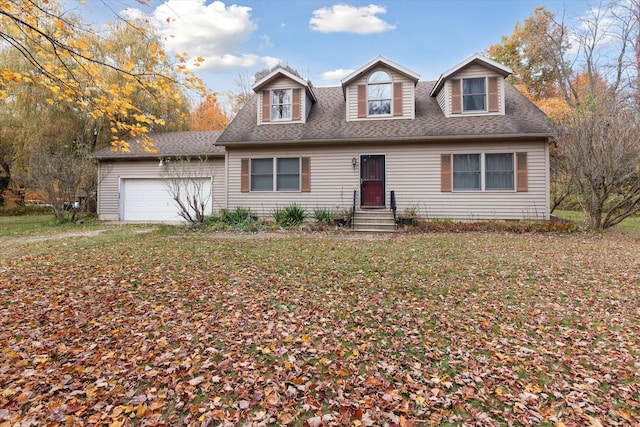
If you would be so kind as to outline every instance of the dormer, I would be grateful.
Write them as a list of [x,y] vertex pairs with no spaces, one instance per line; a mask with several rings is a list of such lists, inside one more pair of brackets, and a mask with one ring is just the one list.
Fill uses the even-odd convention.
[[277,68],[254,84],[252,88],[258,95],[258,115],[257,120],[258,124],[304,123],[313,105],[317,100],[310,83],[293,73],[283,68]]
[[505,102],[504,79],[513,72],[510,68],[476,53],[458,64],[441,75],[430,93],[431,97],[436,97],[442,111],[446,117],[458,117],[474,115],[505,115]]
[[382,56],[378,56],[347,76],[341,81],[346,107],[346,121],[405,119],[415,119],[415,88],[418,81],[419,75],[393,62]]

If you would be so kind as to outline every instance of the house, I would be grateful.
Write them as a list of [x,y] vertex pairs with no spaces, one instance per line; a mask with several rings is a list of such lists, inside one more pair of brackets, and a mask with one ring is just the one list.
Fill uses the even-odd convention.
[[[224,150],[224,166],[221,157],[214,168],[222,176],[214,179],[212,209],[246,207],[258,215],[268,217],[274,209],[295,203],[312,211],[316,208],[349,209],[355,204],[358,211],[389,211],[394,201],[398,212],[412,211],[425,218],[445,218],[457,220],[498,219],[549,219],[549,131],[544,114],[504,79],[512,72],[509,68],[480,55],[473,55],[447,71],[435,82],[420,82],[418,74],[382,56],[375,58],[343,79],[338,87],[313,87],[310,82],[284,69],[277,69],[255,83],[253,96],[215,142],[216,150]],[[111,195],[100,199],[111,206],[109,214],[100,206],[100,218],[117,219],[116,180],[112,177],[100,186]],[[129,175],[120,177],[120,194],[125,194],[127,181],[133,172],[127,167]],[[120,219],[126,219],[125,208],[120,207]]]

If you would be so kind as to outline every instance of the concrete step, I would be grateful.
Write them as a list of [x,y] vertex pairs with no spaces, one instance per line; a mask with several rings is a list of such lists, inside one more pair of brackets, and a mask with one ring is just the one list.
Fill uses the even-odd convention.
[[357,232],[367,232],[371,233],[382,232],[386,233],[391,232],[396,232],[396,227],[392,212],[388,210],[357,210],[353,218],[353,230]]

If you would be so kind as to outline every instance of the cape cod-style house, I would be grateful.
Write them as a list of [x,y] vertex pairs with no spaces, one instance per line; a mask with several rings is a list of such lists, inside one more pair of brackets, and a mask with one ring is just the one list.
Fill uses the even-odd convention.
[[[382,56],[375,58],[346,77],[335,87],[313,87],[310,82],[282,68],[276,69],[252,86],[255,93],[223,132],[194,132],[154,135],[159,154],[100,152],[96,156],[100,162],[99,217],[106,220],[146,219],[163,219],[152,213],[158,208],[153,200],[138,202],[153,193],[162,200],[162,181],[168,178],[158,159],[189,155],[208,156],[200,176],[209,183],[212,210],[246,207],[259,216],[270,216],[274,209],[295,203],[312,211],[316,208],[349,209],[355,206],[357,213],[396,210],[400,212],[409,210],[421,217],[460,220],[500,219],[549,219],[549,132],[545,115],[504,79],[512,72],[509,68],[480,55],[474,55],[446,71],[434,82],[420,82],[418,74]],[[143,203],[143,211],[131,216],[130,203]],[[158,216],[169,216],[170,209]],[[200,143],[191,145],[194,138]]]

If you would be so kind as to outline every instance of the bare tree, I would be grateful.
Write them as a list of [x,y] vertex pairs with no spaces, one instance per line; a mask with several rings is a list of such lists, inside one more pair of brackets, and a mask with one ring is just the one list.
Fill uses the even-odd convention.
[[203,224],[206,215],[210,210],[212,203],[212,184],[210,179],[213,175],[212,166],[208,161],[207,157],[200,157],[195,159],[187,158],[177,158],[166,160],[162,159],[166,163],[165,178],[165,186],[176,204],[178,211],[178,215],[191,224]]
[[611,96],[604,96],[583,103],[573,111],[570,117],[555,126],[555,138],[561,148],[566,168],[576,189],[575,194],[587,220],[587,226],[594,230],[603,230],[615,225],[640,210],[640,118],[635,110]]
[[95,163],[90,156],[91,152],[86,145],[70,144],[58,147],[40,146],[35,148],[30,155],[30,166],[25,176],[26,183],[32,188],[38,188],[42,192],[47,203],[51,204],[56,218],[60,222],[76,221],[80,209],[75,205],[82,188],[90,194],[94,193],[98,182],[93,178],[97,175]]

